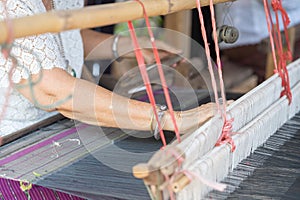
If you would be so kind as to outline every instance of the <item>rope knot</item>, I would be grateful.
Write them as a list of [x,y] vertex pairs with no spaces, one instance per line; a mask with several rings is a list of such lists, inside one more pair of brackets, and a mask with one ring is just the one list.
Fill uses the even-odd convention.
[[282,6],[280,1],[278,0],[272,0],[271,4],[274,11],[276,11],[281,10]]
[[233,133],[232,130],[232,122],[235,120],[232,118],[229,120],[225,120],[222,130],[222,133],[220,137],[216,143],[215,146],[219,146],[225,143],[229,143],[231,147],[231,152],[234,152],[236,148],[236,147],[232,138]]
[[289,87],[289,84],[288,86],[286,82],[284,83],[283,84],[283,89],[281,93],[280,97],[285,96],[287,97],[289,105],[291,104],[292,100],[292,95],[291,91]]
[[283,8],[282,3],[280,0],[272,0],[271,5],[272,3],[272,7],[275,13],[276,12],[280,11],[282,13],[282,17],[285,25],[289,25],[290,21],[290,20],[287,13],[285,9]]
[[292,61],[293,58],[291,57],[293,57],[291,51],[289,51],[285,52],[285,54],[283,55],[283,59],[286,61]]

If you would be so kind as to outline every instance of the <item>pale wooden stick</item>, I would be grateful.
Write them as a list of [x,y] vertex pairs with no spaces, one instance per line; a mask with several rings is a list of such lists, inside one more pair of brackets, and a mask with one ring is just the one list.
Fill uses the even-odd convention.
[[189,184],[190,184],[191,180],[184,174],[183,173],[179,175],[178,174],[178,178],[177,176],[175,180],[172,184],[172,190],[176,193],[180,192],[182,190]]
[[[113,3],[94,6],[90,6],[80,9],[64,11],[53,11],[46,13],[14,19],[12,20],[14,35],[15,38],[19,38],[34,35],[50,32],[54,33],[63,31],[65,30],[89,28],[109,25],[136,19],[143,17],[143,12],[140,4],[135,1],[127,1],[125,2]],[[191,9],[195,7],[195,0],[142,0],[145,6],[148,15],[151,16],[164,15],[182,10]],[[8,35],[5,21],[0,21],[0,43],[4,43]],[[201,0],[202,6],[209,5],[209,0]],[[233,0],[214,0],[214,3],[228,2]]]

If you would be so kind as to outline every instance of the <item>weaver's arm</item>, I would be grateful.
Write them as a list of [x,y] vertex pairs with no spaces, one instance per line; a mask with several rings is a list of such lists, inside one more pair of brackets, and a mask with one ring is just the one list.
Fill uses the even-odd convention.
[[[114,59],[112,51],[112,46],[114,38],[112,35],[98,32],[90,29],[81,29],[81,35],[83,40],[84,46],[84,55],[87,60],[104,59]],[[127,58],[135,59],[135,55],[133,49],[131,38],[123,36],[119,38],[117,45],[117,51],[120,56]],[[155,61],[150,40],[147,36],[138,38],[139,44],[142,49],[142,51],[146,64],[152,63]],[[180,54],[181,50],[176,49],[162,41],[156,39],[156,45],[159,51],[160,58],[162,59],[169,56],[173,54]]]
[[[49,70],[42,69],[43,77],[38,83],[33,86],[34,98],[42,105],[46,105],[53,104],[58,101],[64,99],[71,94],[71,98],[62,103],[57,105],[52,108],[46,110],[57,110],[66,117],[78,120],[90,124],[101,126],[117,127],[129,129],[144,130],[149,130],[150,128],[152,117],[151,105],[147,103],[128,99],[120,96],[90,82],[72,77],[62,69],[56,68]],[[196,128],[206,120],[213,116],[215,106],[212,104],[208,104],[182,113],[176,112],[176,119],[179,124],[180,131],[184,132],[189,129]],[[32,102],[34,100],[29,87],[20,87],[19,92],[22,94]],[[174,130],[173,126],[171,122],[169,112],[166,112],[166,122],[164,126],[164,130]],[[19,85],[29,84],[27,79],[23,79]],[[32,80],[37,82],[39,75],[33,75]]]

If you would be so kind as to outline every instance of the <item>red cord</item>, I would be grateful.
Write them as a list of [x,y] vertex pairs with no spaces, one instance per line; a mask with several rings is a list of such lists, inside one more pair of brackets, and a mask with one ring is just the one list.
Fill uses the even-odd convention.
[[[269,7],[268,5],[268,1],[266,0],[264,0],[264,8],[266,16],[267,25],[269,34],[270,42],[272,53],[273,60],[276,72],[276,73],[278,72],[278,68],[276,56],[274,41],[275,39],[277,42],[276,38],[276,34],[274,34],[273,23],[272,20]],[[273,36],[274,35],[274,38]]]
[[170,112],[171,119],[173,124],[175,133],[178,141],[179,142],[181,141],[178,127],[176,121],[174,112],[173,107],[169,93],[168,88],[164,74],[161,62],[158,51],[155,41],[154,35],[151,29],[151,27],[147,13],[144,5],[140,0],[135,0],[142,6],[143,12],[144,17],[148,31],[149,37],[150,35],[150,39],[152,46],[153,52],[157,66],[161,82],[163,89],[164,94],[168,108]]
[[224,83],[222,75],[222,68],[219,50],[218,39],[216,28],[216,22],[215,18],[213,0],[210,0],[210,7],[211,17],[213,32],[215,47],[217,61],[219,80],[220,78],[220,85],[222,98],[223,108],[223,114],[224,124],[222,129],[222,133],[216,144],[217,145],[218,145],[224,141],[228,141],[228,142],[231,146],[231,151],[233,152],[236,148],[233,140],[231,136],[232,134],[232,123],[234,119],[233,118],[229,120],[228,120],[226,115],[227,105],[225,91]]
[[[276,29],[274,29],[274,24],[271,17],[270,10],[267,0],[264,0],[264,7],[266,15],[267,25],[268,23],[268,29],[270,37],[270,41],[272,50],[273,59],[275,67],[276,72],[281,77],[283,90],[281,93],[281,96],[286,96],[290,104],[292,100],[292,95],[291,91],[290,86],[289,76],[287,68],[287,62],[292,60],[292,56],[287,28],[290,22],[288,15],[285,10],[282,6],[281,0],[272,0],[271,4],[274,12],[275,12],[276,24],[275,23]],[[284,27],[285,38],[287,46],[287,51],[285,52],[283,51],[283,47],[281,33],[279,23],[279,12],[281,12],[282,19]],[[278,59],[278,63],[276,57],[276,49],[279,61]]]
[[215,99],[219,112],[221,115],[224,122],[224,123],[221,134],[215,145],[217,146],[223,144],[224,142],[228,142],[231,146],[231,151],[235,151],[235,146],[233,141],[231,137],[232,131],[232,125],[233,119],[228,120],[226,114],[226,98],[225,94],[224,83],[222,75],[222,69],[219,51],[218,41],[217,37],[216,26],[216,22],[214,14],[214,10],[213,1],[211,0],[210,1],[211,20],[212,20],[213,33],[217,58],[217,66],[220,84],[223,107],[222,109],[220,108],[216,82],[213,71],[212,66],[210,55],[210,51],[205,29],[203,15],[201,9],[200,1],[196,0],[196,1],[201,27],[202,36],[204,41],[206,56],[208,64],[208,67],[210,74],[212,82],[213,92],[214,90]]
[[[280,0],[272,0],[272,7],[277,16],[278,16],[278,11],[282,12],[281,13],[283,23],[284,27],[284,31],[286,40],[287,48],[288,49],[285,56],[286,56],[285,59],[289,61],[292,61],[292,57],[290,44],[288,32],[288,28],[287,28],[290,23],[290,20],[287,13],[283,7],[282,6],[282,1]],[[279,30],[280,29],[276,30],[279,31]],[[278,21],[277,22],[279,25]]]
[[[146,67],[143,55],[138,43],[137,37],[135,33],[134,27],[131,21],[130,22],[129,20],[128,25],[130,32],[131,37],[133,41],[134,49],[140,70],[144,83],[146,87],[147,94],[149,98],[150,102],[152,106],[156,121],[157,121],[159,130],[160,130],[160,136],[162,140],[164,147],[166,146],[166,142],[164,134],[161,125],[159,121],[158,114],[156,108],[156,104],[155,100],[151,86],[148,74],[147,73]],[[163,71],[157,47],[155,43],[155,39],[152,31],[151,28],[144,4],[140,1],[136,0],[141,6],[143,10],[143,13],[147,27],[153,51],[159,74],[163,89],[167,105],[170,112],[171,119],[174,126],[174,130],[178,141],[179,143],[181,140],[178,127],[176,121],[174,112],[166,81]]]
[[221,136],[216,143],[216,146],[219,146],[225,143],[229,143],[231,147],[231,152],[232,152],[236,149],[236,145],[235,145],[233,140],[232,137],[233,134],[232,129],[232,125],[233,119],[229,120],[226,120],[223,126],[222,130],[222,134]]
[[215,78],[211,61],[211,59],[209,47],[206,31],[204,26],[204,22],[203,15],[201,9],[200,1],[198,0],[196,0],[196,1],[198,12],[201,28],[202,35],[204,42],[206,56],[208,64],[208,68],[211,78],[212,87],[213,87],[215,101],[217,105],[218,110],[220,111],[219,99],[218,98],[217,86]]
[[140,47],[139,46],[135,30],[131,21],[128,21],[128,25],[131,37],[133,42],[134,48],[134,50],[138,64],[146,90],[148,96],[152,107],[155,118],[158,124],[159,132],[160,130],[160,135],[164,147],[166,146],[166,142],[164,134],[161,126],[156,108],[156,104],[152,89],[148,74],[147,73],[146,67],[143,55]]

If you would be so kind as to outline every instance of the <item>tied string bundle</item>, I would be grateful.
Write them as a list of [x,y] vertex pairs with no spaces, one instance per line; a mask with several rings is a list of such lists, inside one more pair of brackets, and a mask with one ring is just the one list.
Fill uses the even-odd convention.
[[227,105],[226,107],[227,102],[226,98],[223,78],[222,73],[222,68],[219,50],[217,34],[216,27],[216,21],[214,13],[214,9],[213,0],[210,0],[210,8],[212,25],[213,31],[213,35],[217,60],[217,67],[220,85],[222,104],[221,106],[220,104],[219,97],[217,89],[217,85],[213,70],[213,67],[211,59],[209,46],[206,32],[204,24],[203,14],[202,13],[200,0],[196,0],[197,9],[198,11],[201,28],[202,35],[204,42],[206,56],[208,64],[208,68],[211,78],[215,101],[217,105],[217,108],[224,122],[221,135],[217,141],[215,146],[218,146],[228,142],[231,146],[231,151],[235,151],[235,145],[232,139],[232,125],[233,119],[227,119],[226,113]]
[[[140,47],[138,41],[135,31],[134,27],[131,21],[128,21],[128,25],[131,37],[133,42],[134,50],[138,64],[144,84],[146,88],[146,91],[150,101],[157,124],[159,129],[160,137],[162,141],[164,147],[167,145],[165,137],[163,132],[163,128],[161,123],[159,119],[156,103],[151,85],[148,74],[146,68],[145,61]],[[151,43],[153,52],[155,59],[160,78],[163,89],[164,94],[174,128],[175,134],[179,143],[181,141],[178,127],[176,121],[172,104],[166,81],[163,70],[157,47],[155,43],[154,33],[152,32],[148,16],[145,9],[144,5],[140,0],[136,0],[141,6],[143,10],[143,13],[147,28]]]
[[[282,0],[272,0],[271,2],[272,8],[275,14],[276,24],[274,24],[272,18],[270,9],[267,0],[264,0],[264,8],[266,16],[267,23],[270,41],[272,51],[272,55],[275,68],[275,72],[281,77],[283,90],[280,95],[282,96],[286,95],[290,105],[292,100],[292,95],[290,85],[289,77],[287,69],[287,62],[292,61],[292,55],[291,50],[287,28],[290,22],[288,15],[284,8],[282,6]],[[286,52],[283,49],[283,43],[280,29],[279,18],[279,11],[281,14],[284,30],[285,40],[287,48]],[[275,55],[277,50],[277,56]],[[278,56],[278,61],[276,60]]]

